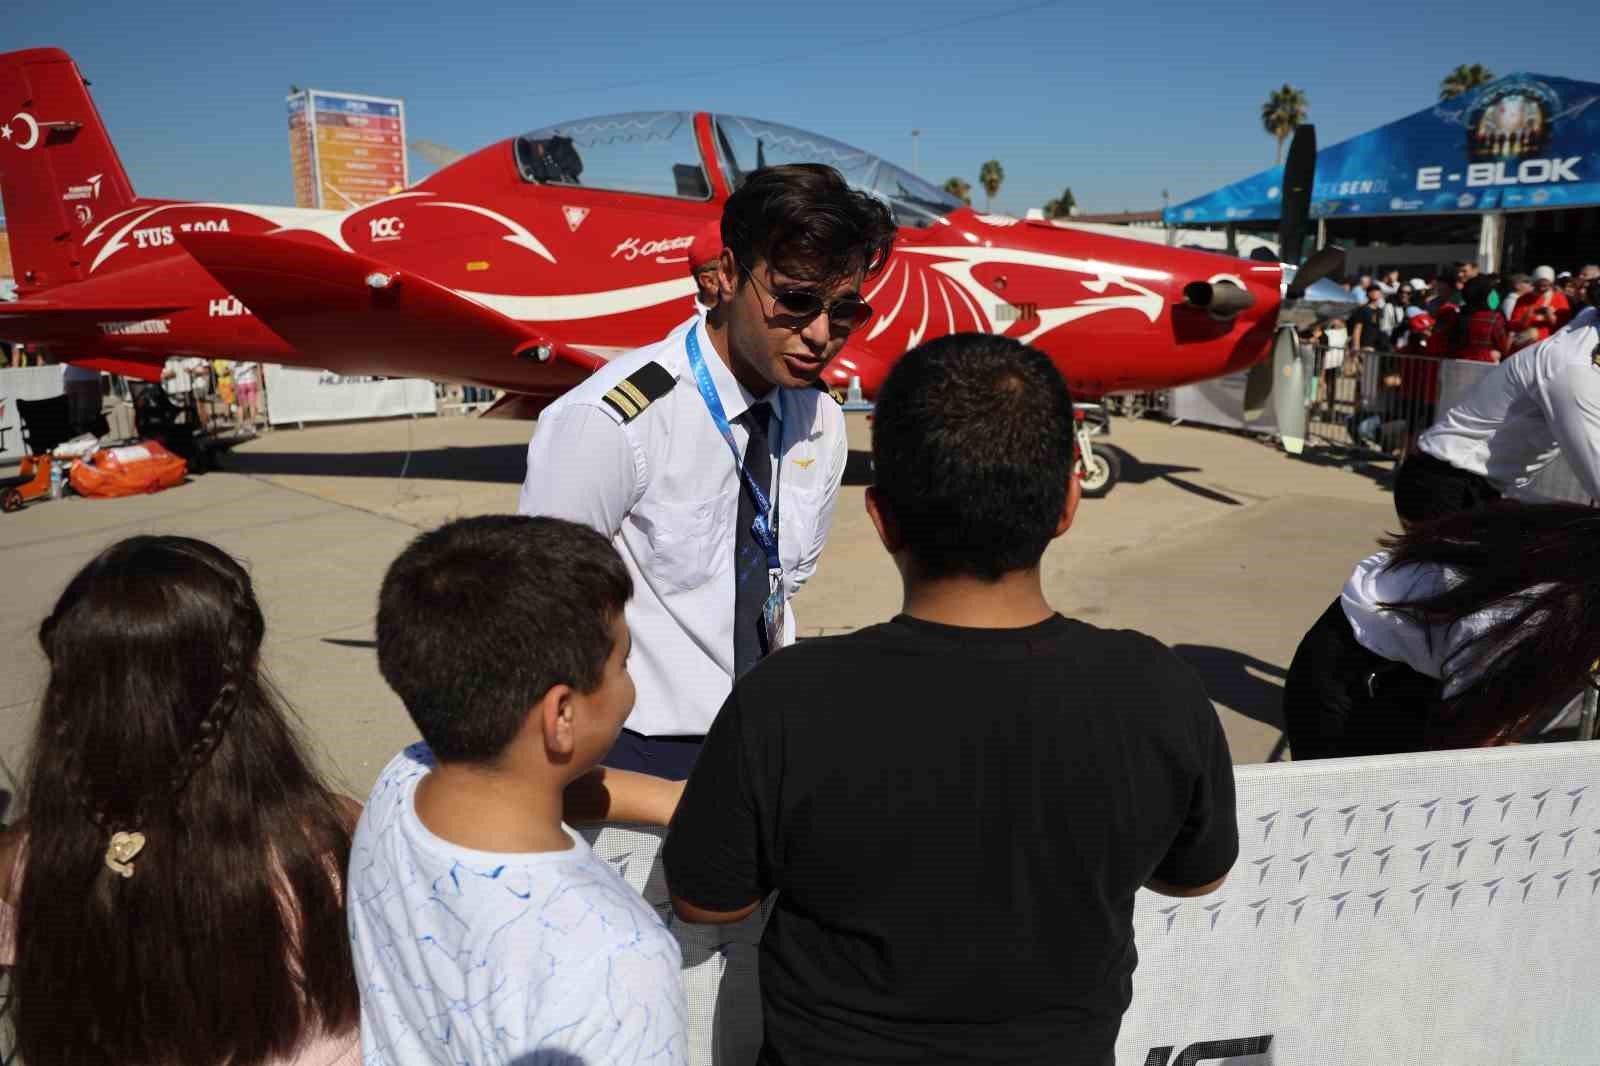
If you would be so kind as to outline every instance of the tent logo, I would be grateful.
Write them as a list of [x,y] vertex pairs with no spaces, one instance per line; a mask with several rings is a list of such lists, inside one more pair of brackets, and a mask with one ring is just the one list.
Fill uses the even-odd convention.
[[1474,161],[1515,160],[1544,156],[1550,146],[1554,120],[1559,111],[1559,100],[1551,89],[1542,83],[1518,78],[1486,90],[1468,111],[1466,124],[1469,158]]

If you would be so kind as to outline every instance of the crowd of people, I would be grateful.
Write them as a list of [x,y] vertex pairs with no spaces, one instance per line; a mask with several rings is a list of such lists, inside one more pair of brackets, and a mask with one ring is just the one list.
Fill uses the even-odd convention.
[[[843,416],[814,383],[871,311],[860,291],[887,264],[895,228],[885,208],[826,167],[801,164],[750,173],[691,264],[701,291],[695,316],[660,342],[617,358],[545,412],[531,440],[518,514],[461,519],[419,536],[392,562],[377,592],[377,663],[422,737],[384,766],[364,806],[320,778],[261,662],[265,623],[247,570],[215,546],[183,537],[136,536],[105,549],[72,579],[38,632],[51,671],[31,749],[20,820],[0,837],[0,950],[13,967],[12,1026],[26,1062],[402,1064],[443,1062],[805,1064],[967,1062],[1108,1065],[1134,986],[1133,905],[1139,888],[1185,898],[1219,889],[1239,854],[1231,756],[1217,715],[1196,673],[1152,637],[1063,618],[1044,597],[1040,559],[1073,526],[1080,495],[1072,396],[1047,356],[1010,338],[962,333],[920,345],[897,362],[876,398],[867,513],[904,586],[900,614],[854,633],[795,644],[794,598],[814,569],[832,523],[846,456]],[[1426,629],[1505,598],[1508,526],[1499,518],[1465,553],[1466,527],[1422,523],[1380,568],[1487,566],[1480,578],[1428,585],[1407,616]],[[1416,694],[1425,726],[1385,744],[1502,743],[1528,724],[1498,699],[1533,668],[1520,648]],[[1563,666],[1588,656],[1565,593],[1585,578],[1588,547],[1569,566],[1517,571],[1532,586],[1527,609],[1476,628],[1460,648],[1569,623]],[[729,1032],[727,1012],[691,1025],[687,993],[721,979],[759,986],[759,1026],[748,1047]],[[1307,739],[1306,755],[1341,753],[1338,733],[1374,733],[1348,709]],[[1557,549],[1593,533],[1565,512],[1540,521]],[[759,945],[760,979],[727,963],[740,944]],[[607,858],[648,874],[643,896]]]
[[1310,400],[1315,417],[1345,428],[1352,442],[1404,456],[1437,414],[1440,372],[1434,360],[1449,359],[1494,364],[1553,335],[1589,305],[1592,287],[1600,280],[1600,264],[1558,273],[1551,265],[1537,266],[1531,273],[1485,275],[1473,261],[1460,261],[1431,278],[1402,279],[1398,271],[1348,278],[1344,287],[1360,305],[1348,315],[1309,326],[1300,331],[1305,355],[1312,367]]

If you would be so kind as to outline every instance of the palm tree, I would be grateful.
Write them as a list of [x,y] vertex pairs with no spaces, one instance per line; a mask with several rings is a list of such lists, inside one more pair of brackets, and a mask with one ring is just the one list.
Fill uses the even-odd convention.
[[1061,197],[1047,201],[1043,209],[1044,218],[1051,219],[1070,217],[1076,206],[1076,201],[1071,189],[1067,187]]
[[1277,145],[1275,164],[1282,162],[1283,143],[1305,119],[1308,112],[1308,104],[1305,92],[1286,83],[1281,88],[1273,91],[1261,108],[1261,119],[1264,130],[1276,138]]
[[990,210],[993,198],[998,192],[1004,180],[1005,174],[1001,163],[997,160],[992,159],[982,164],[978,178],[980,185],[984,188],[986,196],[986,213]]
[[1441,81],[1439,99],[1448,100],[1495,80],[1496,74],[1480,64],[1459,65]]
[[956,197],[969,206],[970,202],[971,185],[958,177],[949,177],[943,185],[944,191]]

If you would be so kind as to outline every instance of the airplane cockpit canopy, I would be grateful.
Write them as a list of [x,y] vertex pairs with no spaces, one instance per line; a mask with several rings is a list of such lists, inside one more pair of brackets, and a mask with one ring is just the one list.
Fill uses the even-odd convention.
[[693,112],[666,112],[625,113],[582,119],[538,129],[515,139],[514,150],[519,171],[524,181],[703,201],[711,198],[711,189],[695,138]]
[[757,119],[717,114],[713,119],[720,165],[736,189],[746,173],[762,167],[790,163],[823,163],[838,169],[849,184],[885,202],[890,208],[897,226],[924,228],[964,205],[962,201],[937,187],[875,155],[813,133]]
[[[693,112],[668,111],[624,113],[576,120],[539,129],[514,139],[515,158],[522,179],[529,182],[702,201],[712,198],[711,184],[695,138]],[[730,115],[712,116],[718,167],[736,190],[746,174],[761,167],[789,163],[823,163],[837,168],[849,184],[887,203],[899,226],[924,228],[964,205],[958,198],[877,156],[820,135],[762,120]]]

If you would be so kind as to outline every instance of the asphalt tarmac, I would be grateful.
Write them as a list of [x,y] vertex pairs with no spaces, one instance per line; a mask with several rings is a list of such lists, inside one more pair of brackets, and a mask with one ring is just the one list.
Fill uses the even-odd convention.
[[[102,547],[137,532],[173,532],[209,539],[248,562],[268,619],[264,664],[302,717],[306,733],[330,773],[360,798],[389,757],[416,736],[403,708],[378,675],[372,638],[376,595],[384,569],[412,535],[456,516],[515,510],[531,423],[467,418],[433,418],[276,430],[231,452],[223,467],[160,495],[123,499],[46,501],[0,519],[0,757],[8,771],[19,771],[45,676],[36,629],[70,576]],[[1291,458],[1252,438],[1214,429],[1117,419],[1109,442],[1123,451],[1123,480],[1106,499],[1084,501],[1074,528],[1050,548],[1044,563],[1046,593],[1058,610],[1101,626],[1140,629],[1166,642],[1199,671],[1223,721],[1236,763],[1281,758],[1281,686],[1295,646],[1355,566],[1396,523],[1388,490],[1389,464],[1346,466]],[[854,458],[817,576],[793,605],[802,636],[842,632],[887,618],[899,608],[899,578],[863,513],[864,454]],[[852,415],[852,447],[866,449],[865,419]]]

